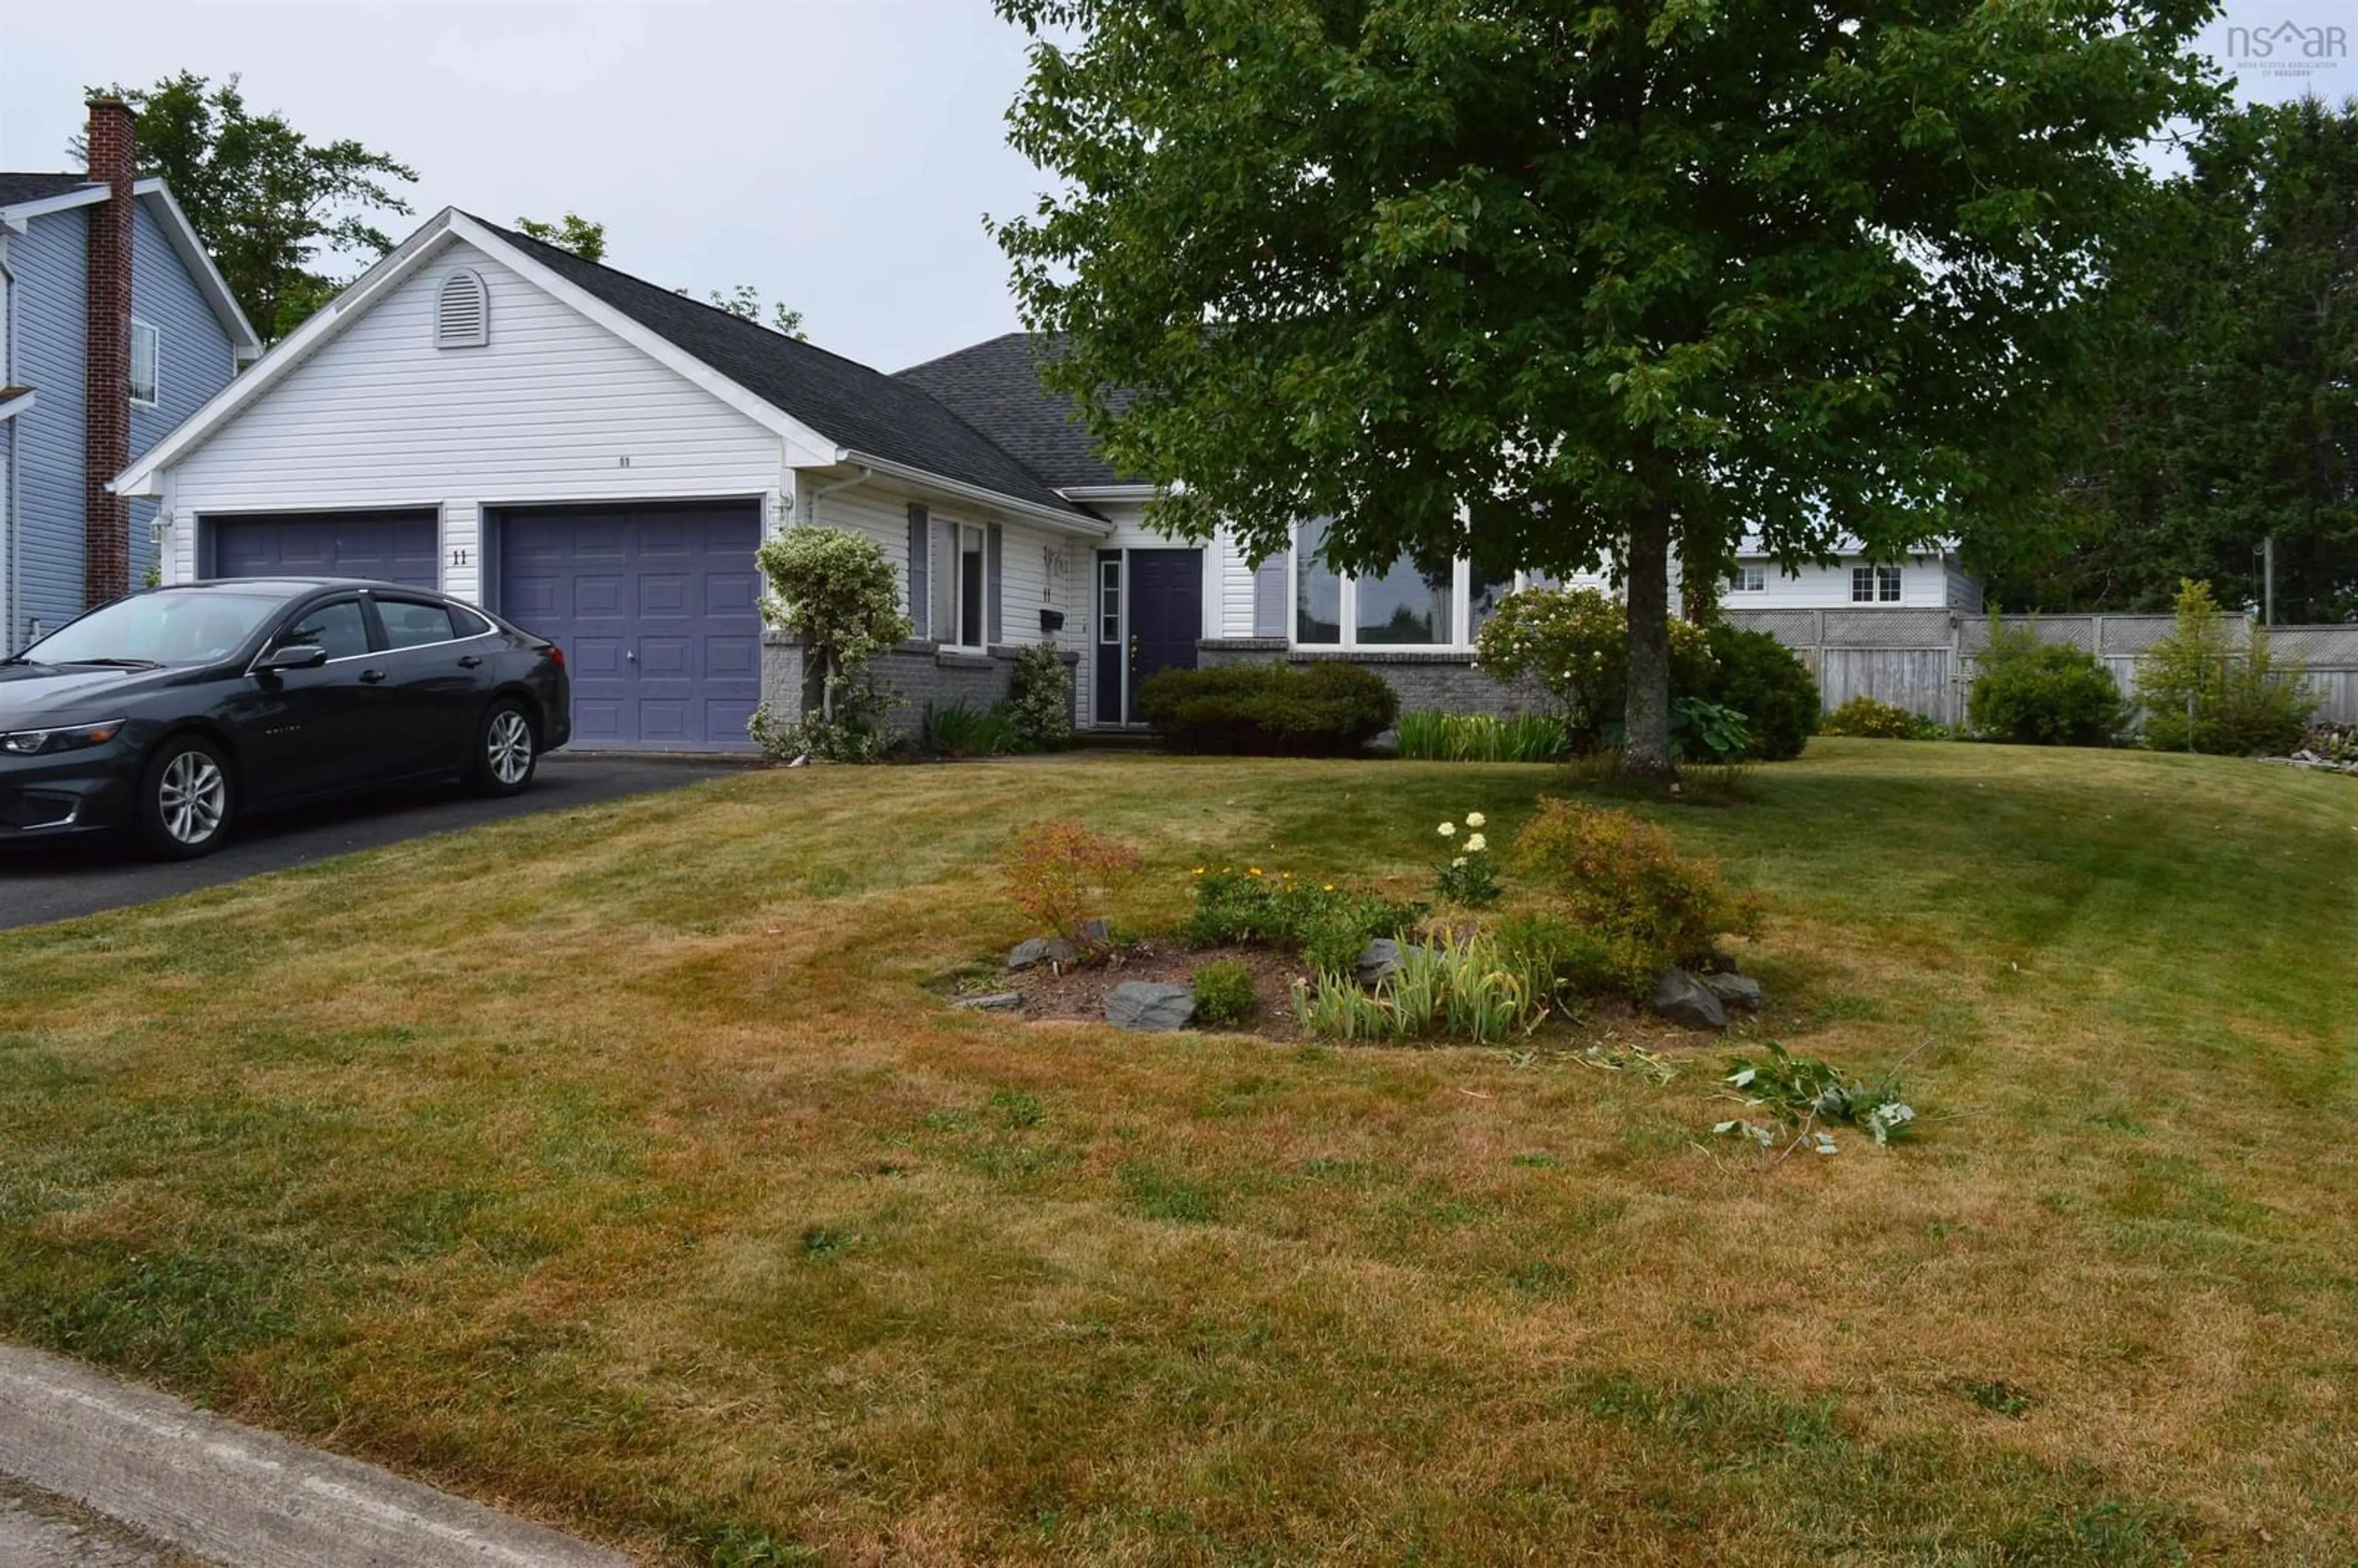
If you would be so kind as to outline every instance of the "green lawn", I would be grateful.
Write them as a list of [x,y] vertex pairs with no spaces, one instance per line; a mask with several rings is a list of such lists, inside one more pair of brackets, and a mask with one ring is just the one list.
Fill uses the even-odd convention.
[[[1174,918],[1207,855],[1421,892],[1433,823],[1478,806],[1499,845],[1556,775],[1541,768],[1154,760],[767,773],[396,848],[130,913],[0,936],[0,1330],[665,1562],[2110,1563],[2358,1561],[2358,786],[2217,759],[1823,741],[1761,777],[1757,805],[1658,813],[1769,908],[1747,959],[1772,997],[1760,1033],[1863,1073],[1909,1061],[1920,1141],[1763,1168],[1709,1130],[1728,1046],[1685,1044],[1668,1084],[1542,1053],[1299,1048],[950,1013],[922,983],[1026,932],[999,899],[990,860],[1011,823],[1070,812],[1146,849],[1130,924]],[[1621,1022],[1607,1044],[1666,1040]]]

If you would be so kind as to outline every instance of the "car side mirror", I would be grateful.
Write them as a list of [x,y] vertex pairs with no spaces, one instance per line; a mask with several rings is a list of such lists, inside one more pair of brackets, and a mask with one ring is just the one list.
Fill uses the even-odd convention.
[[327,649],[319,644],[297,643],[273,649],[257,660],[254,667],[257,673],[276,673],[319,668],[327,662]]

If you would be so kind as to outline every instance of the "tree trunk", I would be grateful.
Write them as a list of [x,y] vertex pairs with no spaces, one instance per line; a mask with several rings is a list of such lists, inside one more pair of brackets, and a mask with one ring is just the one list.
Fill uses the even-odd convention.
[[1675,777],[1670,741],[1669,545],[1671,529],[1667,506],[1657,499],[1632,519],[1625,564],[1628,645],[1624,773],[1635,778],[1667,781]]

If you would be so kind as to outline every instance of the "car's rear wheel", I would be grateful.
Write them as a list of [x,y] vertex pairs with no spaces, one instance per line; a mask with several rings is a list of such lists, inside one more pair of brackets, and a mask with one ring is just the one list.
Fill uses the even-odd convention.
[[170,736],[154,750],[143,772],[135,825],[139,845],[149,854],[167,859],[190,859],[211,852],[226,838],[234,812],[234,790],[229,763],[219,747],[200,736]]
[[537,736],[527,711],[514,699],[501,699],[487,711],[480,730],[470,776],[471,785],[480,794],[493,796],[514,795],[530,786],[537,768]]

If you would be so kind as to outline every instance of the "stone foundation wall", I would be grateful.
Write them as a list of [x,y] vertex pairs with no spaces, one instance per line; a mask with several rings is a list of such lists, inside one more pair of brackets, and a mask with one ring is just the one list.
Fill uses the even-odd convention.
[[[927,703],[946,707],[961,702],[979,710],[1009,697],[1013,662],[1021,649],[1013,645],[994,645],[986,655],[950,651],[930,641],[910,641],[875,658],[869,668],[882,685],[899,693],[902,699],[889,713],[886,723],[898,733],[914,736],[919,730]],[[800,643],[774,632],[764,637],[762,693],[774,713],[793,711],[803,700],[804,660]],[[1070,693],[1076,691],[1078,654],[1067,652],[1062,655],[1068,673],[1068,718],[1075,712]]]
[[1530,682],[1501,683],[1476,667],[1472,654],[1425,650],[1323,650],[1291,648],[1284,639],[1206,639],[1198,644],[1201,666],[1282,662],[1299,665],[1321,662],[1348,662],[1373,670],[1398,693],[1402,712],[1435,709],[1457,713],[1481,713],[1505,717],[1552,710],[1547,697]]

